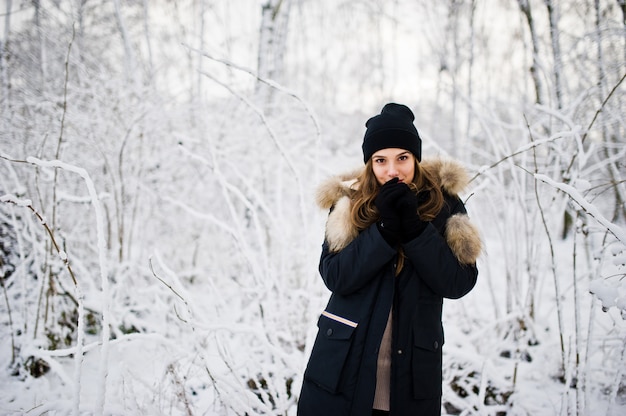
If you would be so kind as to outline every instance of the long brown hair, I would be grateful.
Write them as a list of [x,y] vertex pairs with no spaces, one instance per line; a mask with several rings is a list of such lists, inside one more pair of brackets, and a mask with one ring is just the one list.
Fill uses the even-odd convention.
[[[372,163],[372,158],[366,162],[365,168],[357,179],[351,212],[351,220],[353,224],[360,231],[366,228],[377,221],[380,216],[374,204],[374,201],[378,193],[380,186],[373,172]],[[443,194],[441,188],[433,174],[423,168],[415,157],[415,174],[412,182],[407,185],[416,193],[428,193],[428,195],[418,208],[418,212],[421,219],[425,221],[430,221],[434,219],[442,208],[444,201]]]

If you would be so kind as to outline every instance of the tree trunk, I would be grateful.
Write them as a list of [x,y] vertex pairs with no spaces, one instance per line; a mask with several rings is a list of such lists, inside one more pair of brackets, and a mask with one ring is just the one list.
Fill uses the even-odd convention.
[[116,20],[118,25],[118,29],[122,38],[125,52],[124,57],[124,70],[127,81],[131,82],[134,78],[133,74],[134,62],[135,61],[131,43],[122,14],[120,5],[119,0],[114,0],[115,12]]
[[[595,24],[597,53],[599,102],[602,103],[611,88],[607,83],[607,76],[605,62],[605,56],[602,44],[602,12],[599,0],[594,0]],[[607,174],[614,185],[613,189],[615,200],[615,207],[613,215],[613,221],[618,221],[620,217],[626,220],[626,209],[625,204],[626,196],[621,192],[623,180],[621,176],[619,166],[612,162],[606,166]],[[600,123],[603,141],[608,144],[602,149],[603,157],[607,160],[613,160],[614,155],[620,150],[619,142],[617,138],[621,136],[619,132],[610,131],[610,123]],[[626,1],[620,0],[622,4],[622,12],[625,13],[624,4]],[[607,145],[612,143],[614,146]]]
[[0,76],[3,101],[4,101],[3,110],[4,116],[2,117],[3,123],[3,131],[9,131],[10,109],[10,83],[8,67],[8,63],[10,56],[9,45],[10,23],[12,0],[7,0],[6,3],[5,21],[4,25],[5,29],[3,38],[0,41]]
[[[624,26],[626,26],[626,0],[617,0],[617,2],[622,13],[622,21]],[[626,47],[624,51],[624,57],[626,61]],[[624,34],[624,35],[626,39],[626,31]]]
[[531,7],[528,0],[518,0],[518,4],[522,13],[523,13],[526,19],[529,29],[532,45],[532,60],[533,62],[530,69],[531,76],[535,87],[535,101],[538,105],[543,103],[542,95],[543,97],[543,90],[541,80],[539,73],[540,66],[538,61],[539,55],[539,43],[536,32]]
[[560,42],[558,24],[559,16],[557,7],[553,0],[544,0],[548,11],[553,57],[554,63],[553,71],[554,77],[554,88],[557,107],[560,111],[563,107],[562,88],[561,74],[563,67],[560,46]]
[[149,19],[149,4],[148,0],[143,0],[143,14],[144,32],[148,57],[148,78],[152,85],[153,67],[153,58],[151,37]]
[[272,101],[273,89],[261,80],[270,80],[277,83],[281,83],[284,72],[284,57],[286,46],[289,12],[291,5],[291,0],[267,0],[262,7],[262,14],[259,38],[257,65],[257,74],[259,79],[256,86],[256,92],[263,107],[270,107]]
[[453,60],[449,68],[449,73],[452,80],[452,123],[450,123],[450,134],[452,145],[452,153],[454,157],[459,157],[458,150],[459,147],[457,129],[457,114],[458,92],[459,88],[457,80],[458,71],[460,66],[459,61],[459,17],[461,4],[455,0],[451,0],[449,4],[448,17],[448,26],[447,31],[452,32],[452,42],[453,42],[451,55]]
[[46,67],[47,58],[46,60],[46,49],[44,39],[44,32],[41,27],[40,12],[40,0],[33,0],[33,5],[35,9],[35,16],[34,14],[35,25],[39,42],[40,74],[40,85],[41,87],[40,92],[43,93],[47,70]]
[[[472,86],[473,82],[474,57],[475,29],[475,22],[476,0],[471,0],[470,11],[470,38],[468,68],[467,93],[468,98],[467,101],[467,119],[464,139],[467,144],[470,140],[473,115],[472,114],[473,90]],[[467,159],[467,146],[465,145],[461,147],[461,153],[458,155],[462,161]]]

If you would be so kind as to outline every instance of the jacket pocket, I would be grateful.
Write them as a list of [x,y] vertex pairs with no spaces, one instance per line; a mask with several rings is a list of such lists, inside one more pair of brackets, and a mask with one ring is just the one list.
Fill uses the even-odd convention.
[[434,328],[424,327],[416,327],[413,331],[413,348],[411,361],[413,376],[413,394],[415,399],[424,399],[440,397],[442,393],[442,346],[444,342],[443,329],[441,325]]
[[304,378],[333,393],[338,392],[341,375],[352,343],[352,336],[358,324],[345,318],[324,311],[318,321],[318,333],[311,354]]

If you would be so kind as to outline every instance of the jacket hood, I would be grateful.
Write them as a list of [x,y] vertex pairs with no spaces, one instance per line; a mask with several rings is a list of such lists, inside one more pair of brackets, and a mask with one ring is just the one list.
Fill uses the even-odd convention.
[[[331,251],[336,252],[340,251],[348,245],[358,234],[358,229],[351,223],[351,196],[355,190],[355,184],[364,167],[356,169],[330,178],[321,183],[317,190],[316,201],[320,208],[326,210],[333,208],[327,220],[325,236]],[[466,214],[455,214],[447,220],[445,237],[451,249],[459,261],[464,264],[474,264],[482,249],[482,244],[479,233]],[[452,196],[457,196],[469,185],[469,175],[461,163],[455,160],[439,158],[423,159],[420,164],[424,170],[429,171],[445,192]]]

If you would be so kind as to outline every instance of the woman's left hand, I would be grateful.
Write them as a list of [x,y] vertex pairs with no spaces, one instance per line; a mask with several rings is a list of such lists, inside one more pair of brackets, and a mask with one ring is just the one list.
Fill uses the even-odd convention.
[[405,191],[397,201],[396,206],[397,211],[399,216],[402,220],[410,219],[417,215],[418,203],[417,195],[406,185],[402,184]]
[[416,195],[407,185],[406,191],[398,201],[397,206],[403,227],[402,230],[401,242],[405,243],[415,238],[421,234],[427,226],[427,222],[422,221],[418,213],[418,206],[421,200],[423,200],[423,195]]

